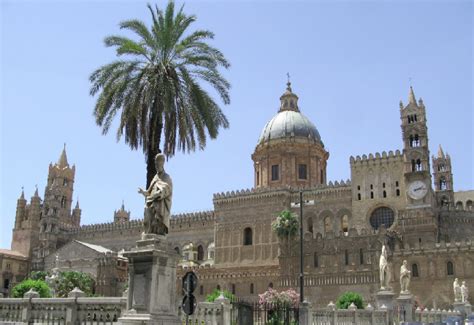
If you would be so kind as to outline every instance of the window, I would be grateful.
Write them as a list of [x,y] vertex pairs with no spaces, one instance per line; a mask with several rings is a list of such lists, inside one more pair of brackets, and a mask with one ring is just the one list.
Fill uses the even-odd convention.
[[313,233],[313,222],[312,218],[309,218],[307,221],[307,226],[308,232]]
[[446,168],[444,164],[440,164],[438,167],[438,171],[446,171]]
[[320,180],[321,184],[324,184],[324,179],[323,170],[320,170]]
[[9,270],[11,269],[11,264],[9,263],[6,264],[6,269]]
[[416,135],[410,135],[409,139],[409,143],[410,147],[419,147],[421,144],[418,134],[414,134]]
[[221,289],[220,285],[218,284],[216,287],[216,289],[220,291]]
[[271,168],[271,180],[274,181],[279,180],[279,165],[272,165]]
[[319,267],[319,260],[317,252],[315,252],[313,256],[314,260],[314,267],[317,268]]
[[400,190],[398,189],[396,189],[396,196],[400,196]]
[[347,251],[346,249],[344,253],[345,265],[349,265],[349,255],[348,250]]
[[357,188],[357,190],[360,190],[360,185],[358,185]]
[[443,176],[439,181],[439,190],[446,190],[447,188],[447,183],[445,178]]
[[249,227],[248,227],[244,229],[244,237],[243,244],[246,245],[252,245],[252,238],[253,240],[252,229]]
[[359,257],[360,265],[363,265],[364,263],[364,258],[363,251],[362,247],[359,251]]
[[383,182],[382,187],[385,188],[386,186],[385,182],[384,184]]
[[68,181],[65,177],[63,180],[63,186],[67,186],[68,185]]
[[419,277],[418,267],[417,264],[412,264],[412,277]]
[[254,284],[252,283],[250,283],[250,294],[253,294],[254,292]]
[[472,200],[467,200],[466,203],[466,209],[468,210],[472,210],[473,204]]
[[307,178],[307,165],[305,164],[299,164],[298,167],[298,179],[302,180],[306,180]]
[[200,261],[204,260],[204,250],[202,245],[199,245],[197,249],[197,260]]
[[174,249],[178,255],[180,254],[180,250],[179,247],[175,247]]
[[61,206],[63,209],[66,205],[66,198],[64,195],[61,200]]
[[370,189],[373,189],[373,184],[370,184]]
[[234,294],[235,296],[236,290],[235,284],[232,284],[231,287],[232,294]]
[[395,183],[396,187],[400,186],[399,185],[399,182],[397,180]]
[[359,192],[357,195],[359,202],[361,199],[361,195]]
[[463,203],[461,201],[457,201],[455,206],[456,208],[456,210],[462,210],[463,208]]
[[343,232],[346,237],[348,234],[348,230],[349,226],[348,221],[348,215],[343,215],[341,218],[341,229]]
[[388,229],[393,223],[394,221],[394,214],[393,210],[387,207],[379,207],[372,212],[370,219],[370,223],[373,228],[377,230],[382,224]]
[[447,206],[449,205],[449,201],[447,197],[443,196],[445,197],[442,197],[441,201],[441,205],[443,206]]
[[383,198],[386,198],[387,196],[387,194],[385,190],[383,192]]
[[256,174],[256,183],[258,187],[260,184],[260,178],[259,171],[257,171]]
[[412,165],[412,171],[420,171],[424,170],[422,168],[422,164],[420,159],[414,159],[411,161]]
[[374,194],[371,190],[370,194],[370,198],[373,199],[374,198]]
[[447,264],[447,275],[454,275],[454,266],[452,262],[450,261],[448,261]]
[[4,283],[3,288],[5,289],[9,289],[10,283],[10,279],[4,279]]
[[200,287],[199,294],[202,295],[204,294],[204,289],[202,284]]
[[273,284],[271,281],[268,286],[268,288],[273,288]]

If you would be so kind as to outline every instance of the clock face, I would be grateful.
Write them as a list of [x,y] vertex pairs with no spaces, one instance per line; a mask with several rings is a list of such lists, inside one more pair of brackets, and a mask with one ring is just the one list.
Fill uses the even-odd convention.
[[422,181],[418,180],[412,182],[408,185],[408,189],[407,192],[410,197],[415,200],[419,200],[423,198],[427,193],[428,192],[428,188],[426,184]]

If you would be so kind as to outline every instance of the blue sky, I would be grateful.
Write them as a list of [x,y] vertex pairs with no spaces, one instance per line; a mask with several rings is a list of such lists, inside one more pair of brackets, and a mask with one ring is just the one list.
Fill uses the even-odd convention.
[[[174,214],[212,209],[212,193],[253,187],[253,169],[250,157],[263,126],[277,112],[280,96],[285,89],[286,73],[290,72],[294,91],[299,96],[300,110],[315,123],[329,152],[328,180],[350,179],[349,156],[399,149],[402,147],[398,102],[402,99],[406,104],[410,79],[417,97],[423,97],[427,110],[430,151],[435,154],[439,143],[452,157],[455,190],[474,189],[472,45],[473,9],[471,1],[329,1],[325,2],[271,1],[218,2],[214,1],[188,1],[184,11],[197,15],[198,20],[191,28],[206,28],[215,32],[214,45],[222,50],[233,66],[223,73],[232,84],[231,104],[223,108],[230,121],[230,128],[221,132],[218,139],[208,142],[206,149],[189,155],[179,154],[168,162],[167,169],[174,182]],[[1,1],[0,88],[0,218],[0,247],[9,248],[17,200],[24,185],[27,198],[32,197],[36,183],[43,197],[49,163],[57,160],[65,142],[70,163],[76,165],[74,201],[79,197],[83,224],[110,222],[123,199],[133,218],[142,217],[143,200],[136,190],[145,183],[145,165],[142,151],[130,151],[123,141],[116,143],[114,129],[106,136],[101,135],[92,115],[94,100],[89,94],[88,76],[94,69],[115,59],[115,52],[103,45],[104,36],[122,33],[117,24],[124,19],[137,18],[150,22],[146,2],[134,1],[41,1]],[[159,0],[158,5],[162,7],[167,3]]]

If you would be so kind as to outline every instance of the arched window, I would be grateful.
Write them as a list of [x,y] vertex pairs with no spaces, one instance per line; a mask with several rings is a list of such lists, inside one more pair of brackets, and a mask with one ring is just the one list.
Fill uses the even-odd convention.
[[394,221],[394,211],[391,209],[387,207],[379,207],[372,212],[370,219],[370,223],[373,228],[377,230],[382,224],[384,225],[387,230],[393,223]]
[[234,294],[235,296],[236,290],[235,284],[232,284],[231,286],[231,290],[232,294]]
[[440,177],[439,184],[439,190],[446,190],[447,188],[447,183],[445,178],[443,176],[441,179]]
[[417,159],[416,162],[416,171],[422,171],[422,164],[420,159]]
[[252,283],[250,283],[250,294],[253,294],[254,292],[254,284]]
[[463,203],[461,201],[457,201],[459,202],[456,202],[456,209],[458,210],[462,210],[463,208]]
[[385,190],[383,192],[383,198],[386,198],[387,196],[387,194]]
[[323,170],[320,170],[320,180],[321,184],[324,184],[324,177]]
[[61,206],[63,209],[66,205],[66,198],[64,195],[61,199]]
[[199,294],[202,295],[204,294],[204,289],[202,284],[200,287]]
[[412,277],[419,277],[419,273],[417,264],[412,264]]
[[308,232],[313,233],[313,220],[310,216],[310,218],[308,218],[307,223],[307,228]]
[[244,229],[244,233],[243,244],[247,246],[248,245],[252,245],[253,241],[252,239],[253,239],[252,229],[249,227],[248,227]]
[[346,237],[348,235],[349,223],[348,219],[349,219],[348,215],[343,215],[341,218],[341,229],[343,232]]
[[179,247],[175,247],[174,249],[178,255],[180,254],[180,250]]
[[273,284],[271,281],[268,286],[268,288],[273,288]]
[[452,262],[450,261],[448,261],[447,264],[447,275],[454,275],[454,266]]
[[447,197],[445,196],[443,196],[441,200],[441,206],[445,206],[445,207],[449,205],[449,201]]
[[317,252],[315,252],[313,256],[314,256],[314,267],[317,268],[319,267],[319,260]]
[[466,203],[466,209],[468,210],[472,210],[473,205],[473,201],[471,200],[467,200]]
[[348,250],[345,250],[344,255],[345,265],[349,265],[349,255]]
[[197,260],[200,261],[204,260],[204,250],[202,245],[199,245],[197,249]]
[[364,257],[363,250],[364,249],[360,248],[359,253],[360,265],[363,265],[364,263]]
[[332,231],[331,219],[328,215],[328,217],[324,218],[324,226],[325,234],[327,234],[327,233]]
[[216,287],[216,289],[220,291],[221,289],[220,285],[218,284]]

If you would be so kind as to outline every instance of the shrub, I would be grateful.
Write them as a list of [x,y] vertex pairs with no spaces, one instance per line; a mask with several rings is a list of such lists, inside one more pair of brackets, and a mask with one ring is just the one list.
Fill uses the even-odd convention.
[[42,271],[32,271],[29,278],[33,280],[40,280],[45,281],[45,279],[48,274],[48,272]]
[[[220,295],[221,294],[221,290],[215,289],[214,290],[214,291],[206,297],[206,301],[209,302],[214,302]],[[223,296],[231,301],[233,301],[235,300],[235,296],[233,294],[226,290],[222,290]]]
[[300,295],[294,289],[290,289],[285,291],[278,292],[278,291],[268,287],[268,290],[261,294],[259,294],[259,304],[263,305],[266,304],[274,304],[290,306],[297,306],[299,302]]
[[34,291],[38,292],[41,298],[47,298],[51,297],[50,289],[46,282],[42,280],[40,280],[26,279],[15,286],[12,290],[12,296],[15,298],[23,298],[24,294],[33,288]]
[[57,295],[59,297],[67,297],[68,293],[77,287],[82,291],[88,296],[92,296],[94,293],[94,280],[89,274],[81,272],[75,271],[64,271],[66,272],[61,272],[58,280]]
[[358,309],[363,309],[364,307],[363,299],[361,295],[355,292],[346,292],[340,296],[336,302],[336,304],[339,309],[348,309],[351,303],[354,303],[355,307],[356,305]]

